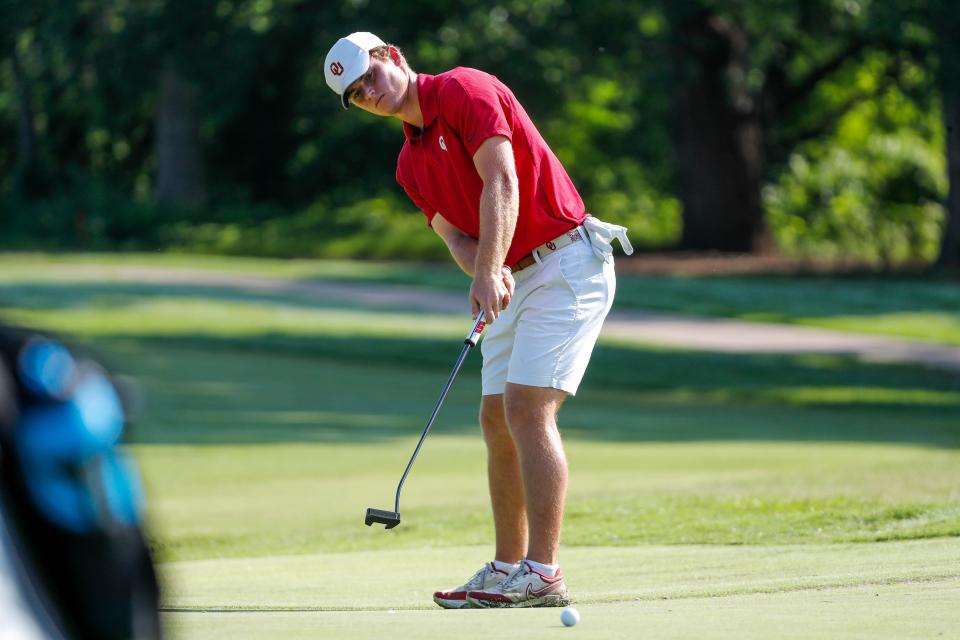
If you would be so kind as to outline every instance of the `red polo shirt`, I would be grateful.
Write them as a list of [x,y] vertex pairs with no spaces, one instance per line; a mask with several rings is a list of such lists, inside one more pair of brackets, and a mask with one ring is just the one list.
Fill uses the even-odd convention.
[[519,184],[519,214],[512,242],[504,263],[511,265],[540,245],[577,226],[586,217],[584,203],[566,172],[511,91],[494,76],[474,69],[460,67],[435,76],[418,73],[418,97],[424,121],[423,130],[404,124],[406,140],[398,158],[397,181],[426,216],[429,224],[437,212],[457,228],[474,238],[479,238],[479,206],[483,183],[473,162],[473,155],[484,141],[493,136],[503,136],[511,140]]

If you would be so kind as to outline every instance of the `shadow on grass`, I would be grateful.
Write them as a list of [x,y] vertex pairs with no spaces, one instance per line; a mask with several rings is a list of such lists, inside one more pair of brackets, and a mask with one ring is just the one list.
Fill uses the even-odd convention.
[[258,290],[254,287],[229,287],[209,285],[175,284],[117,283],[106,282],[65,284],[61,283],[36,283],[0,284],[0,308],[11,307],[50,311],[55,310],[71,311],[96,309],[103,310],[117,310],[142,305],[145,301],[167,298],[224,303],[243,303],[307,309],[362,309],[366,312],[416,311],[415,305],[360,305],[349,299],[297,290],[294,282],[276,280],[276,290]]
[[618,278],[617,306],[662,310],[711,316],[742,317],[772,321],[790,321],[803,318],[933,312],[954,314],[960,317],[960,289],[955,282],[934,278],[902,277],[771,276],[659,277],[634,275]]
[[[361,442],[418,436],[460,351],[460,344],[446,340],[412,340],[266,335],[235,341],[196,335],[173,339],[152,337],[99,341],[94,347],[117,370],[134,375],[146,398],[133,436],[136,442],[168,443]],[[598,347],[578,397],[567,401],[559,422],[567,436],[604,440],[649,441],[744,440],[894,442],[949,447],[960,446],[960,378],[955,374],[902,366],[860,364],[850,358],[773,355],[739,355]],[[474,352],[468,359],[435,424],[435,433],[477,433],[480,355]]]
[[[956,315],[960,320],[960,288],[952,281],[934,278],[898,277],[777,276],[773,275],[671,277],[624,274],[618,278],[617,307],[782,322],[828,317],[932,312]],[[9,305],[39,309],[72,309],[88,307],[92,304],[121,306],[134,304],[145,298],[170,297],[238,302],[268,303],[307,308],[356,307],[351,301],[335,299],[309,290],[311,284],[332,284],[357,286],[405,284],[465,294],[470,282],[458,271],[440,266],[401,265],[387,273],[356,279],[338,277],[260,280],[256,285],[245,281],[243,275],[235,275],[235,286],[184,283],[168,284],[107,282],[24,282],[0,284],[0,306]],[[276,287],[267,291],[264,286]]]
[[[907,274],[903,275],[874,273],[830,274],[680,275],[640,275],[625,270],[618,274],[617,309],[657,310],[708,316],[737,317],[787,322],[802,318],[819,318],[896,313],[944,312],[960,316],[960,288],[955,280],[928,275]],[[401,268],[364,278],[365,282],[385,285],[396,284],[417,285],[462,292],[470,284],[458,270],[437,265],[431,267],[406,265]],[[356,280],[332,277],[330,281],[349,282]]]

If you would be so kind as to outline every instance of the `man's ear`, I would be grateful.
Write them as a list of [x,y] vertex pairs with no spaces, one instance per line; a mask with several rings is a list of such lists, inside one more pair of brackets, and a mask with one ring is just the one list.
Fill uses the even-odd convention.
[[405,61],[403,56],[401,52],[397,48],[393,46],[389,46],[388,51],[390,58],[398,67],[403,67]]

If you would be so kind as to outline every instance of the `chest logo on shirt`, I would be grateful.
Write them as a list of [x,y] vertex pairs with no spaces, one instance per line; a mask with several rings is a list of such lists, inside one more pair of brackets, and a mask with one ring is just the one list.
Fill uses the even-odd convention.
[[447,149],[443,136],[439,136],[439,145],[443,151],[447,151]]

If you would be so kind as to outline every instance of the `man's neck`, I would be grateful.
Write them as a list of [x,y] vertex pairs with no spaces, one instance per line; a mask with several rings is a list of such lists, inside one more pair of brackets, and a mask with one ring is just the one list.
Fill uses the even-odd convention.
[[417,74],[410,72],[408,76],[409,77],[408,88],[402,108],[393,116],[419,129],[423,128],[424,122],[419,100],[418,89]]

